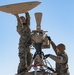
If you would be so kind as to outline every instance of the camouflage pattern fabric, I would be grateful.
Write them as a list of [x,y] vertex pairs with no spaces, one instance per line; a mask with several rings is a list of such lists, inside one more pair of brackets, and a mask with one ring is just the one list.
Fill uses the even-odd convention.
[[26,66],[29,66],[31,62],[32,56],[30,52],[31,38],[30,40],[31,35],[31,31],[29,26],[30,22],[30,18],[29,13],[26,13],[26,25],[23,25],[21,22],[19,17],[17,17],[18,23],[17,28],[17,32],[18,32],[20,36],[19,45],[19,54],[20,62],[18,68],[18,73],[21,73],[22,71],[26,71],[24,70],[28,67]]
[[68,70],[68,57],[66,53],[65,52],[61,54],[57,54],[56,50],[56,46],[54,42],[52,40],[51,43],[52,47],[55,52],[57,56],[53,55],[48,56],[56,62],[56,71],[58,74],[59,75],[69,75]]

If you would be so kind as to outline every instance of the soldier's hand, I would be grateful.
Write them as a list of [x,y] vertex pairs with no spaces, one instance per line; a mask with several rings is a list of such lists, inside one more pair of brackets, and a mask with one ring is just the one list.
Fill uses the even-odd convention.
[[48,40],[51,41],[51,40],[50,36],[47,36]]
[[19,17],[18,14],[14,14],[14,16]]
[[28,10],[27,12],[24,13],[27,14],[28,13],[29,14]]
[[44,54],[44,58],[47,58],[51,55],[49,54],[45,55]]

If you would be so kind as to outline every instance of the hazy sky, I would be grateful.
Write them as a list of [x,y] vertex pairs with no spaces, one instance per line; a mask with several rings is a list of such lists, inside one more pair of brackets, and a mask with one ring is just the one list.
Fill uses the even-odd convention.
[[[0,6],[5,5],[17,3],[23,2],[34,1],[41,1],[42,3],[40,5],[33,9],[29,11],[31,18],[31,28],[32,30],[36,29],[36,23],[34,15],[34,13],[38,12],[42,12],[43,14],[42,23],[41,21],[41,26],[43,30],[48,31],[49,32],[45,33],[52,37],[51,38],[56,44],[57,46],[60,43],[64,43],[66,46],[66,51],[68,55],[69,59],[69,63],[68,61],[69,67],[70,75],[73,75],[74,69],[73,71],[74,65],[74,0],[1,0],[0,2]],[[16,74],[19,61],[18,54],[18,49],[19,37],[20,37],[17,32],[16,30],[17,22],[16,17],[14,15],[3,12],[0,11],[0,75],[12,75]],[[55,54],[52,48],[52,47],[49,49],[44,50],[42,51],[46,53],[45,54],[49,53],[50,54]],[[50,60],[50,59],[49,57],[49,61],[52,62],[53,67],[55,68],[55,66],[53,65],[55,65],[54,61]],[[21,14],[19,15],[23,15],[25,14]],[[34,51],[36,50],[31,50]]]

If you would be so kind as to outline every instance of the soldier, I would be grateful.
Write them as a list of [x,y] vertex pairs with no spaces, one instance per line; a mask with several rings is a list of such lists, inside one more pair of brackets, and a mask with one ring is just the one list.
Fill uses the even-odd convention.
[[18,14],[15,14],[15,15],[17,18],[18,23],[17,28],[17,32],[18,32],[20,36],[19,45],[19,54],[20,62],[18,68],[18,74],[23,72],[27,71],[27,70],[31,63],[32,56],[30,52],[31,38],[30,39],[31,35],[30,24],[30,16],[28,12],[26,13],[24,14],[26,14],[26,18],[23,16],[19,17]]
[[54,42],[53,42],[49,36],[47,36],[49,40],[51,43],[52,47],[55,52],[57,56],[50,54],[45,55],[45,58],[49,57],[55,61],[56,63],[56,69],[57,75],[69,75],[68,68],[68,57],[66,53],[65,52],[66,49],[64,44],[62,44],[62,43],[56,46]]

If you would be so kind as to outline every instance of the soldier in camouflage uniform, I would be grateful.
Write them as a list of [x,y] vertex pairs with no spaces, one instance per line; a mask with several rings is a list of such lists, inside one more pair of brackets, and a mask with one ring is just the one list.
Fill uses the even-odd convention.
[[66,53],[65,52],[65,45],[63,44],[62,43],[56,46],[54,42],[53,42],[49,36],[47,36],[49,40],[50,41],[54,51],[55,51],[55,52],[57,56],[50,54],[45,55],[46,58],[49,57],[55,61],[56,63],[56,71],[57,75],[69,75],[68,68],[68,57]]
[[27,67],[30,66],[31,62],[31,60],[32,56],[30,52],[31,38],[30,39],[31,35],[30,24],[30,16],[28,12],[26,13],[24,14],[26,14],[26,18],[23,16],[19,17],[18,14],[15,15],[17,18],[18,23],[17,28],[17,32],[18,32],[20,36],[19,45],[19,54],[20,62],[18,68],[18,74],[23,72],[27,71]]

